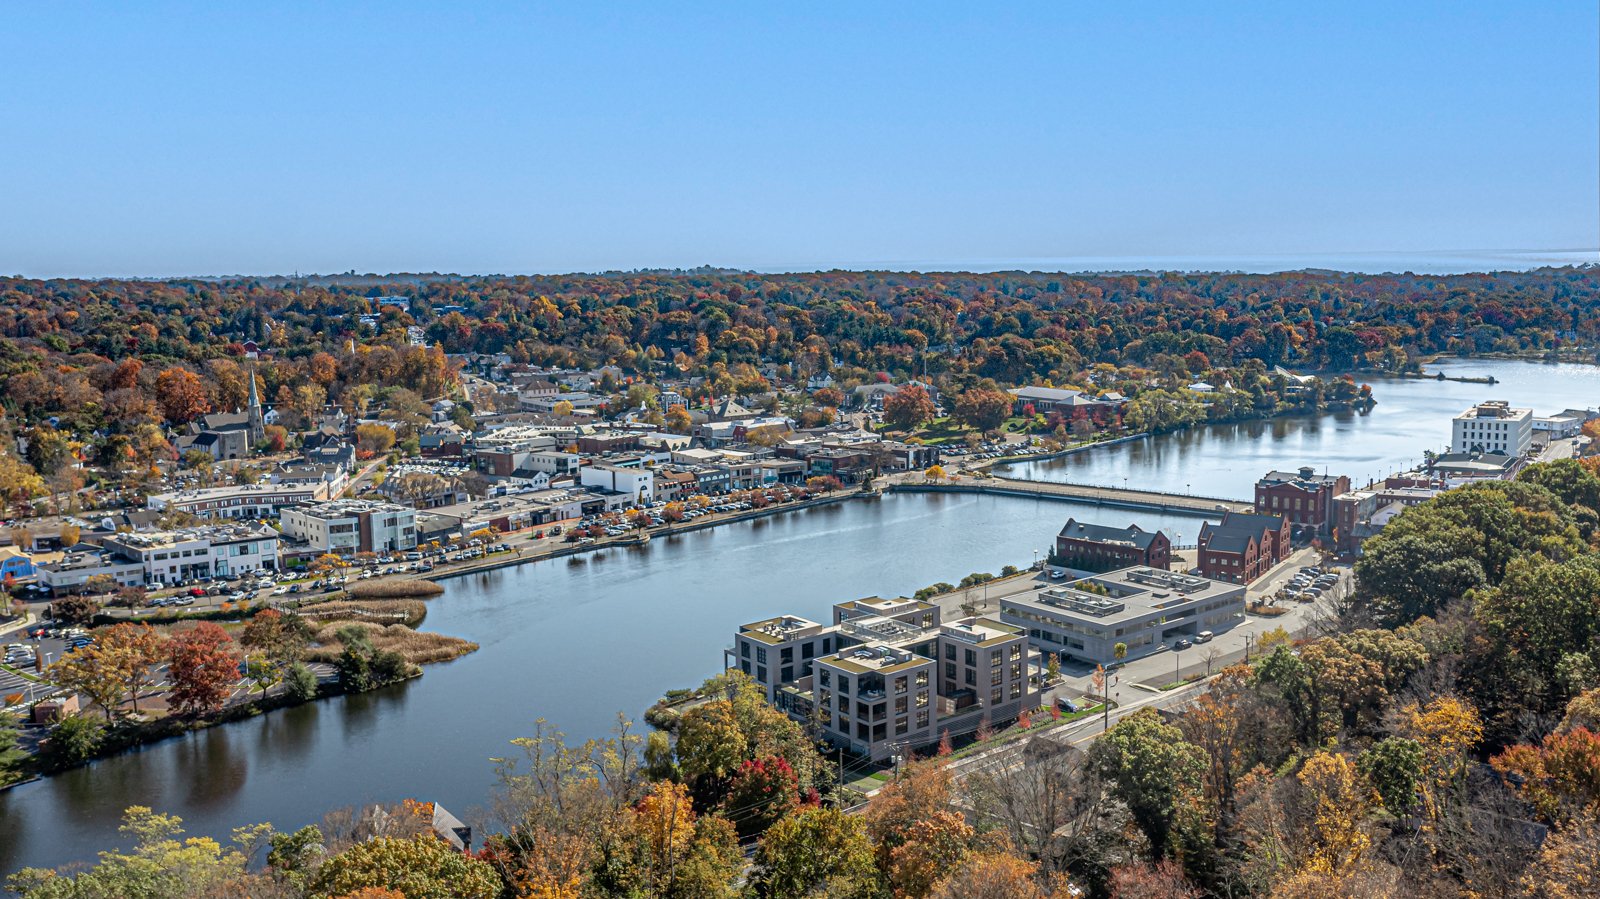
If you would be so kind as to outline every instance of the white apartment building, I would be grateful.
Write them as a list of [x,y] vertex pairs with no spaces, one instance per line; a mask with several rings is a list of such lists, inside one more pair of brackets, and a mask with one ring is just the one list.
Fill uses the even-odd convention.
[[1532,441],[1532,410],[1511,408],[1505,401],[1485,401],[1452,418],[1451,453],[1498,453],[1518,458],[1528,452]]
[[592,487],[624,494],[640,504],[654,502],[654,473],[652,469],[623,467],[602,463],[586,465],[580,471],[580,485],[587,487]]
[[307,545],[316,552],[350,555],[360,552],[389,552],[415,549],[417,545],[416,510],[398,504],[364,500],[339,500],[330,502],[291,507],[281,510],[280,519],[284,535]]

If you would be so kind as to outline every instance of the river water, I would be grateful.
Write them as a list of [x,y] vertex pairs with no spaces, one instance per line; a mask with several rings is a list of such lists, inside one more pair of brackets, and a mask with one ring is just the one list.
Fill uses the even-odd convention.
[[[264,820],[287,829],[317,821],[330,808],[413,797],[440,802],[474,824],[493,784],[491,757],[508,753],[510,739],[531,732],[533,719],[544,717],[576,739],[604,734],[620,710],[635,718],[666,688],[691,685],[721,669],[721,652],[738,624],[785,612],[821,619],[834,601],[873,594],[896,595],[975,572],[1031,563],[1068,516],[1105,524],[1163,528],[1191,543],[1200,519],[1105,509],[1059,502],[957,495],[895,495],[784,514],[579,558],[542,562],[449,580],[446,595],[431,602],[426,628],[478,641],[482,650],[457,661],[428,667],[424,678],[377,692],[298,707],[168,741],[0,794],[0,871],[87,859],[114,842],[120,810],[136,803],[184,817],[190,832],[225,837],[231,828]],[[1377,381],[1374,412],[1208,428],[1013,468],[1013,475],[1149,487],[1246,498],[1261,471],[1309,464],[1361,476],[1407,465],[1447,439],[1450,416],[1479,398],[1506,398],[1544,413],[1600,402],[1600,369],[1515,363],[1464,363],[1444,366],[1452,374],[1492,374],[1503,383],[1492,386],[1431,381]]]

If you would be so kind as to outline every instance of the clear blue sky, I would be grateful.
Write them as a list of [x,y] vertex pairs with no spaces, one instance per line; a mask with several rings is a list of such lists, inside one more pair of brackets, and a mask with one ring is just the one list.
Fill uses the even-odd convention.
[[703,264],[806,268],[849,261],[1495,249],[1591,249],[1600,243],[1600,17],[1594,0],[1291,3],[1104,2],[968,3],[487,4],[345,3],[15,3],[0,11],[0,272],[34,275],[152,275],[356,271],[534,272]]

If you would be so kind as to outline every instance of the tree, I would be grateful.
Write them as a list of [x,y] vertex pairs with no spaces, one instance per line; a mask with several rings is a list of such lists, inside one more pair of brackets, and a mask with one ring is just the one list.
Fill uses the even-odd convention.
[[364,459],[387,453],[395,445],[396,435],[392,428],[381,424],[364,424],[356,426],[357,451]]
[[495,899],[501,894],[502,882],[490,865],[467,856],[430,834],[405,839],[382,837],[358,843],[322,863],[311,883],[311,895],[322,897],[342,897],[363,889],[379,888],[393,890],[410,899]]
[[1371,792],[1348,759],[1341,754],[1320,752],[1308,758],[1296,776],[1297,783],[1310,795],[1312,813],[1306,868],[1317,873],[1338,874],[1344,871],[1366,851],[1372,842],[1361,826],[1368,809]]
[[50,606],[53,617],[58,620],[72,624],[85,624],[93,620],[99,613],[101,609],[100,603],[89,596],[80,595],[66,597],[52,601]]
[[1181,866],[1168,858],[1151,863],[1141,862],[1130,862],[1113,868],[1110,877],[1111,896],[1115,899],[1199,899],[1203,894],[1185,879]]
[[232,650],[233,640],[221,627],[211,622],[201,622],[192,629],[176,634],[168,642],[169,674],[172,684],[171,698],[174,705],[189,715],[211,714],[221,709],[239,678],[239,659]]
[[316,698],[319,687],[318,680],[315,673],[305,665],[297,662],[290,666],[285,674],[284,678],[289,695],[298,701],[304,702]]
[[1543,843],[1539,856],[1524,872],[1520,886],[1526,899],[1583,899],[1594,896],[1600,883],[1600,823],[1590,816],[1575,819],[1550,834]]
[[28,755],[18,747],[18,733],[14,717],[8,714],[0,713],[0,787],[9,786],[18,776],[18,770]]
[[752,836],[762,832],[797,806],[799,798],[798,779],[789,763],[780,756],[767,756],[757,759],[746,759],[731,779],[724,804],[728,816],[736,825],[741,836]]
[[1510,776],[1519,791],[1547,821],[1564,822],[1600,811],[1600,735],[1583,727],[1567,731],[1548,734],[1538,746],[1524,744],[1513,746],[1490,760],[1496,770]]
[[137,714],[140,691],[155,681],[153,670],[166,656],[166,638],[147,624],[122,623],[100,632],[95,642],[76,654],[93,655],[122,679],[123,692],[131,700],[132,710]]
[[990,388],[975,388],[961,393],[956,399],[953,412],[956,420],[981,431],[988,432],[997,429],[1011,413],[1013,397],[1004,391]]
[[872,895],[878,875],[872,859],[872,848],[860,821],[832,808],[810,807],[785,817],[767,831],[758,845],[754,860],[756,869],[752,882],[756,895],[764,899],[795,899],[815,895],[847,897]]
[[564,400],[560,400],[552,406],[552,414],[564,417],[573,415],[574,411],[574,405],[570,401]]
[[972,848],[977,834],[959,813],[942,809],[914,823],[904,836],[904,841],[892,851],[888,879],[896,896],[917,899],[928,896],[947,872],[961,863]]
[[165,370],[157,377],[156,384],[157,401],[163,415],[170,423],[185,424],[209,412],[211,407],[204,384],[195,373],[186,369],[174,367]]
[[286,428],[280,425],[273,424],[264,426],[264,443],[267,451],[273,453],[281,453],[287,448],[289,436]]
[[121,899],[169,899],[177,897],[265,895],[268,886],[247,873],[248,854],[269,829],[264,825],[235,829],[232,848],[206,837],[182,839],[181,818],[153,813],[148,807],[134,806],[126,810],[121,832],[135,839],[132,851],[104,851],[95,865],[82,871],[29,868],[10,877],[6,885],[25,899],[99,899],[106,896]]
[[30,466],[8,453],[0,452],[0,499],[9,505],[16,506],[46,491],[44,481]]
[[300,660],[301,654],[310,637],[308,627],[300,616],[286,616],[275,609],[265,609],[254,614],[240,633],[239,641],[242,646],[258,651],[270,662],[280,668],[285,668]]
[[1178,727],[1163,723],[1154,709],[1144,708],[1121,720],[1096,742],[1090,752],[1092,765],[1109,783],[1112,793],[1126,805],[1155,852],[1162,855],[1170,850],[1173,825],[1184,797],[1198,791],[1205,761],[1202,751],[1186,741]]
[[908,385],[885,397],[883,401],[883,412],[885,421],[903,430],[909,430],[914,428],[933,417],[937,411],[935,404],[925,389],[918,385]]
[[689,434],[692,430],[692,420],[687,410],[680,404],[672,404],[665,413],[665,426],[667,431],[674,434]]
[[1362,753],[1358,760],[1358,768],[1378,794],[1385,809],[1398,820],[1409,815],[1416,806],[1422,777],[1424,756],[1421,745],[1414,740],[1401,737],[1388,737],[1378,742]]
[[946,475],[945,469],[939,465],[932,465],[924,472],[924,476],[927,480],[936,481],[941,481],[945,479]]
[[43,755],[48,767],[59,770],[74,766],[93,758],[99,748],[104,731],[102,724],[84,715],[72,715],[62,719],[53,726],[43,748]]
[[894,851],[902,845],[914,825],[949,807],[952,801],[952,772],[942,757],[926,760],[914,761],[900,769],[895,778],[878,792],[862,817],[874,848],[878,868],[887,871],[892,865]]
[[264,699],[268,690],[282,680],[282,670],[264,655],[259,653],[253,653],[245,657],[243,665],[243,677],[255,685]]

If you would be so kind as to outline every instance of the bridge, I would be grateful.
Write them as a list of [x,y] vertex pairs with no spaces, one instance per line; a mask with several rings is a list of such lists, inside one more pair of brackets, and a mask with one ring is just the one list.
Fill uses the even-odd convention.
[[969,493],[1062,501],[1140,510],[1219,517],[1224,511],[1253,512],[1253,503],[1244,500],[1186,494],[1174,494],[1135,489],[1023,480],[998,477],[959,477],[937,481],[919,477],[898,481],[887,488],[893,492]]

